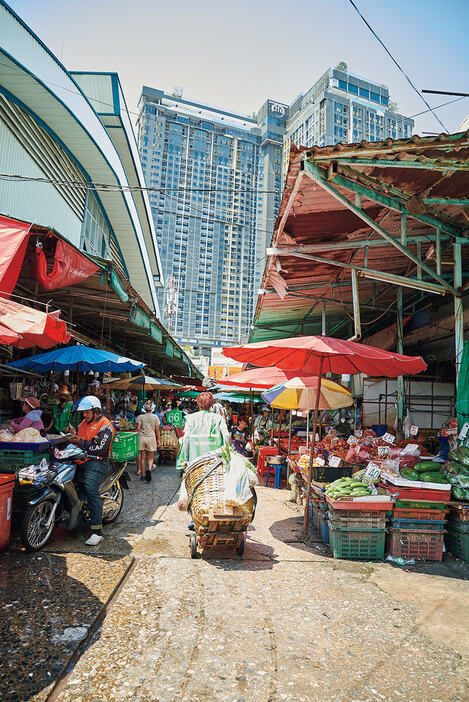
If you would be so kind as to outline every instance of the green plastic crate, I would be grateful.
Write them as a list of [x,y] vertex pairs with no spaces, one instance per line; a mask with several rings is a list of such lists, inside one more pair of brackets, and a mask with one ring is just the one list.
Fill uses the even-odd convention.
[[20,467],[39,464],[43,458],[48,458],[50,454],[48,450],[18,450],[2,449],[0,452],[0,472],[7,473],[15,472]]
[[452,554],[461,558],[467,562],[469,562],[469,533],[457,530],[458,529],[448,529],[445,539],[446,547]]
[[395,508],[400,508],[416,510],[426,509],[435,510],[439,510],[444,518],[444,513],[448,510],[447,506],[445,502],[418,501],[402,499],[397,499],[395,504]]
[[111,447],[111,452],[110,456],[112,460],[120,462],[126,461],[138,457],[138,432],[117,432],[114,437]]
[[351,531],[334,526],[331,521],[329,524],[329,532],[330,548],[334,558],[338,558],[350,560],[383,560],[384,556],[386,531],[385,529],[373,530]]

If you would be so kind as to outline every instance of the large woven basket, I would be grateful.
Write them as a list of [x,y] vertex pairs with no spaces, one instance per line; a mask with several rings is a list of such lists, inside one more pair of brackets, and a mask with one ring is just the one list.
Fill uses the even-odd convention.
[[179,441],[176,432],[173,428],[168,429],[161,429],[160,434],[159,448],[168,450],[172,450],[177,452],[179,448]]
[[[209,514],[210,508],[224,508],[224,465],[218,452],[214,452],[199,459],[191,464],[185,475],[185,482],[188,498],[192,497],[190,508],[193,521],[198,531],[206,531],[209,526]],[[241,508],[243,519],[236,519],[236,530],[243,531],[252,520],[254,501],[251,497]],[[209,473],[202,482],[200,482],[205,473]]]

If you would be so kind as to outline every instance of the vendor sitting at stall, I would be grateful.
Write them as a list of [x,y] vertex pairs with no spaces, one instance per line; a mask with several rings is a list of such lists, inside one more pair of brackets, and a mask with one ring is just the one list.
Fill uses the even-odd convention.
[[272,423],[270,415],[270,410],[268,406],[264,406],[262,409],[261,414],[257,415],[254,421],[254,437],[257,443],[264,443],[269,437],[272,427]]
[[44,431],[44,425],[42,419],[42,411],[40,408],[40,402],[36,397],[31,396],[21,398],[23,415],[22,417],[17,418],[7,421],[16,434],[17,433],[22,430],[31,427],[40,431]]
[[58,398],[58,404],[53,405],[53,416],[46,429],[49,433],[50,429],[55,434],[65,433],[70,423],[70,418],[73,406],[72,400],[67,386],[63,385],[56,394]]
[[103,414],[100,400],[94,396],[84,396],[79,403],[76,410],[83,412],[83,419],[78,430],[78,435],[71,438],[69,443],[74,443],[86,452],[88,458],[78,466],[87,500],[90,515],[91,527],[91,537],[84,543],[94,546],[102,542],[102,499],[99,492],[99,486],[104,477],[109,471],[109,459],[114,432],[112,424]]

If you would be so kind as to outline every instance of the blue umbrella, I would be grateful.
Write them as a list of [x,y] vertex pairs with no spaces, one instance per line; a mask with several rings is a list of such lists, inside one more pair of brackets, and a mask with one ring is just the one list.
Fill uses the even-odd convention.
[[110,372],[126,372],[133,371],[143,368],[145,364],[110,352],[81,345],[58,348],[53,351],[25,358],[7,365],[12,367],[40,372],[74,370],[81,371]]

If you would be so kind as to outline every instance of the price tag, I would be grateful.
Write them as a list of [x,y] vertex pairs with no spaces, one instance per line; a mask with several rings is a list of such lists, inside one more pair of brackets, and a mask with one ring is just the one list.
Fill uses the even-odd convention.
[[319,466],[323,466],[325,465],[325,461],[324,458],[320,457],[316,457],[314,460],[315,463]]
[[381,457],[385,457],[387,456],[389,452],[389,448],[386,446],[378,446],[378,456]]
[[356,445],[358,443],[358,439],[354,436],[352,435],[348,437],[347,442],[350,446]]
[[341,458],[337,456],[331,456],[329,459],[329,466],[332,467],[339,467],[341,462]]
[[417,448],[418,450],[418,444],[409,444],[405,446],[403,450],[403,454],[414,454],[416,450]]
[[467,436],[469,428],[469,423],[467,422],[465,422],[461,429],[461,430],[459,434],[458,439],[463,440],[467,438]]
[[390,444],[393,444],[395,440],[395,436],[391,434],[386,432],[382,437],[383,440]]
[[415,425],[411,425],[410,430],[410,435],[413,436],[417,436],[419,428]]
[[363,436],[363,431],[361,430],[356,430],[355,433],[355,437],[360,438]]
[[364,478],[370,482],[374,482],[378,480],[381,473],[379,466],[373,462],[369,462],[366,468]]

